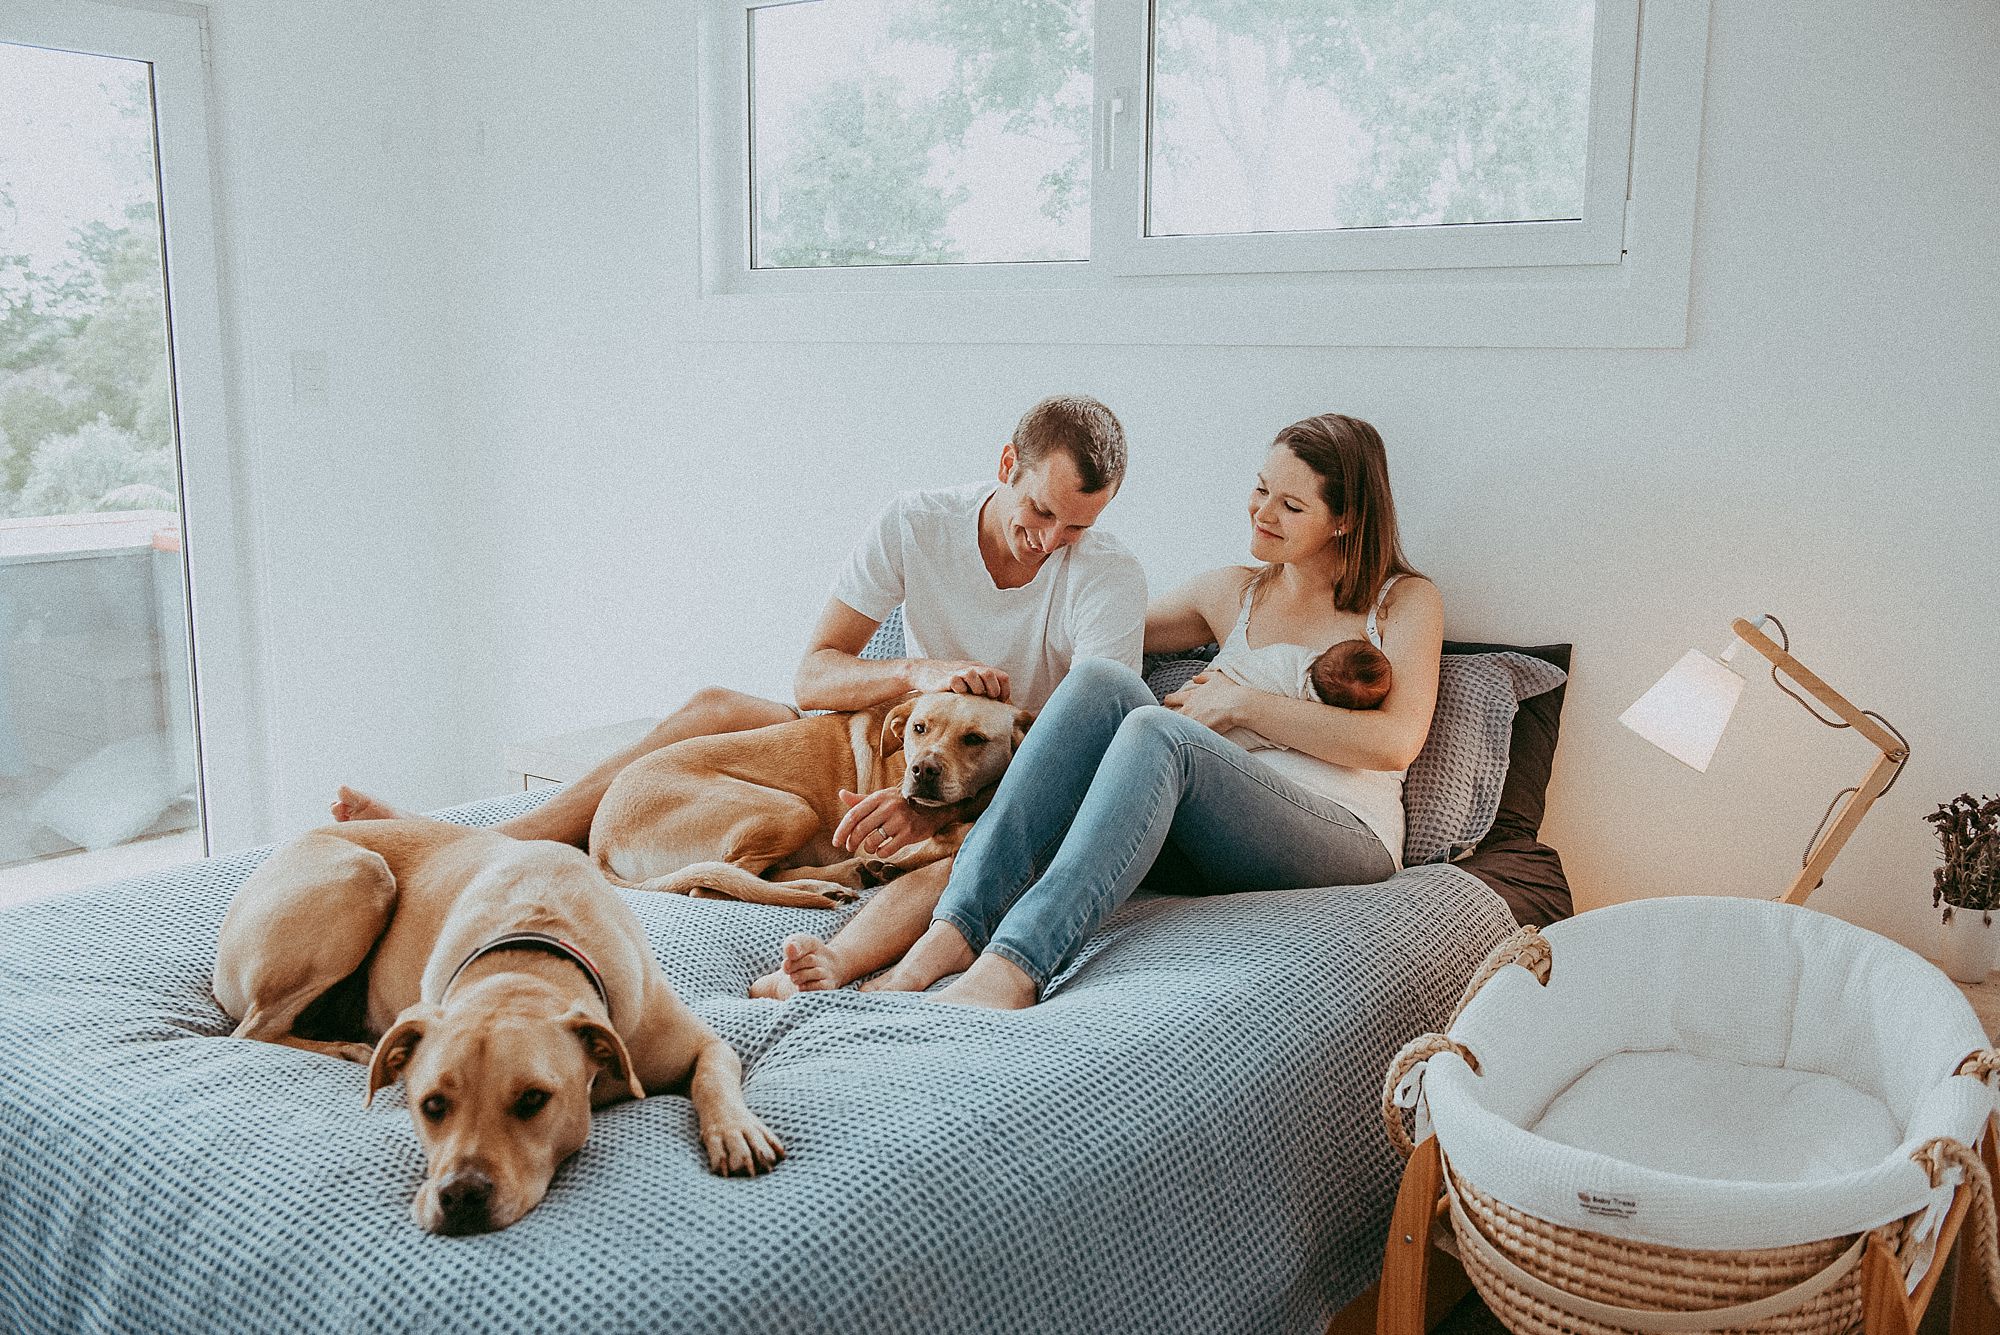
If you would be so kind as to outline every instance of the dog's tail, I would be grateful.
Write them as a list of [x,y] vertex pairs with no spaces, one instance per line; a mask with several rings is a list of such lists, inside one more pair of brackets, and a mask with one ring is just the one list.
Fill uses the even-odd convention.
[[638,891],[692,894],[694,886],[684,883],[691,872],[723,868],[733,872],[741,870],[728,864],[717,862],[698,863],[671,873],[636,881],[620,873],[614,866],[606,850],[600,850],[593,856],[599,871],[614,886]]
[[856,892],[832,882],[813,880],[770,882],[730,863],[718,861],[698,862],[669,874],[635,882],[619,876],[600,855],[599,868],[612,884],[638,891],[681,894],[694,898],[712,898],[789,907],[828,908],[855,900]]

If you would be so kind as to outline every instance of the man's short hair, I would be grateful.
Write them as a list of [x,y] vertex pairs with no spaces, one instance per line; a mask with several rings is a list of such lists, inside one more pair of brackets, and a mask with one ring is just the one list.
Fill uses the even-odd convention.
[[1122,426],[1108,407],[1092,397],[1077,395],[1047,397],[1029,410],[1018,423],[1012,441],[1021,468],[1037,467],[1058,452],[1067,455],[1077,470],[1085,494],[1095,493],[1121,485],[1126,466],[1126,446]]

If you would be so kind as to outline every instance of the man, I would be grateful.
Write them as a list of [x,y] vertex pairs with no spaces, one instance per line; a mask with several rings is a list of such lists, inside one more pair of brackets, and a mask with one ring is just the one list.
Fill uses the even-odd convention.
[[[1038,710],[1075,659],[1097,656],[1139,666],[1146,599],[1143,572],[1122,543],[1092,529],[1122,482],[1127,455],[1122,428],[1108,407],[1086,396],[1048,398],[1029,410],[1002,451],[997,482],[902,494],[883,512],[839,575],[794,680],[798,709],[857,710],[914,691],[956,691],[1009,700]],[[875,892],[847,928],[830,942],[803,935],[786,940],[782,968],[754,984],[751,995],[770,997],[841,986],[892,963],[925,928],[950,866],[944,862],[896,879]],[[495,827],[512,837],[586,844],[597,806],[615,775],[639,756],[686,738],[757,728],[799,716],[791,706],[720,688],[705,688],[633,746],[611,757],[533,811]],[[931,834],[938,817],[911,807],[894,788],[855,796],[834,841],[848,851],[884,856]],[[903,607],[907,658],[867,661],[857,655],[895,607]],[[332,809],[336,820],[398,816],[401,812],[344,787]]]

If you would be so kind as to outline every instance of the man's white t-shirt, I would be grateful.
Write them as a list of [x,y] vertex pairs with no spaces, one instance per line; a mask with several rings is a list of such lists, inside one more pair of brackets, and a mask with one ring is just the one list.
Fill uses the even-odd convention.
[[833,597],[878,623],[899,605],[904,608],[905,656],[970,660],[1001,669],[1009,675],[1013,702],[1038,711],[1076,659],[1096,655],[1139,669],[1146,607],[1146,581],[1136,558],[1114,537],[1094,529],[1046,560],[1029,583],[1019,588],[998,589],[980,553],[978,528],[981,508],[999,484],[981,483],[957,487],[904,493],[894,500],[855,549],[833,586]]

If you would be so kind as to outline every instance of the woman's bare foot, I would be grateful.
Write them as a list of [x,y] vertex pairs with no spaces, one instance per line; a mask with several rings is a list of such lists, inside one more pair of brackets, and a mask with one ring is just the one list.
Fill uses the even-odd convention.
[[962,976],[935,994],[933,999],[944,1003],[1005,1010],[1020,1010],[1036,1005],[1038,990],[1032,979],[1014,963],[996,955],[982,954]]
[[974,962],[974,954],[962,934],[948,922],[935,921],[898,962],[876,977],[862,984],[862,991],[923,991],[942,978],[964,970]]
[[410,819],[412,816],[357,790],[342,785],[338,791],[338,798],[329,808],[335,822],[382,819]]

